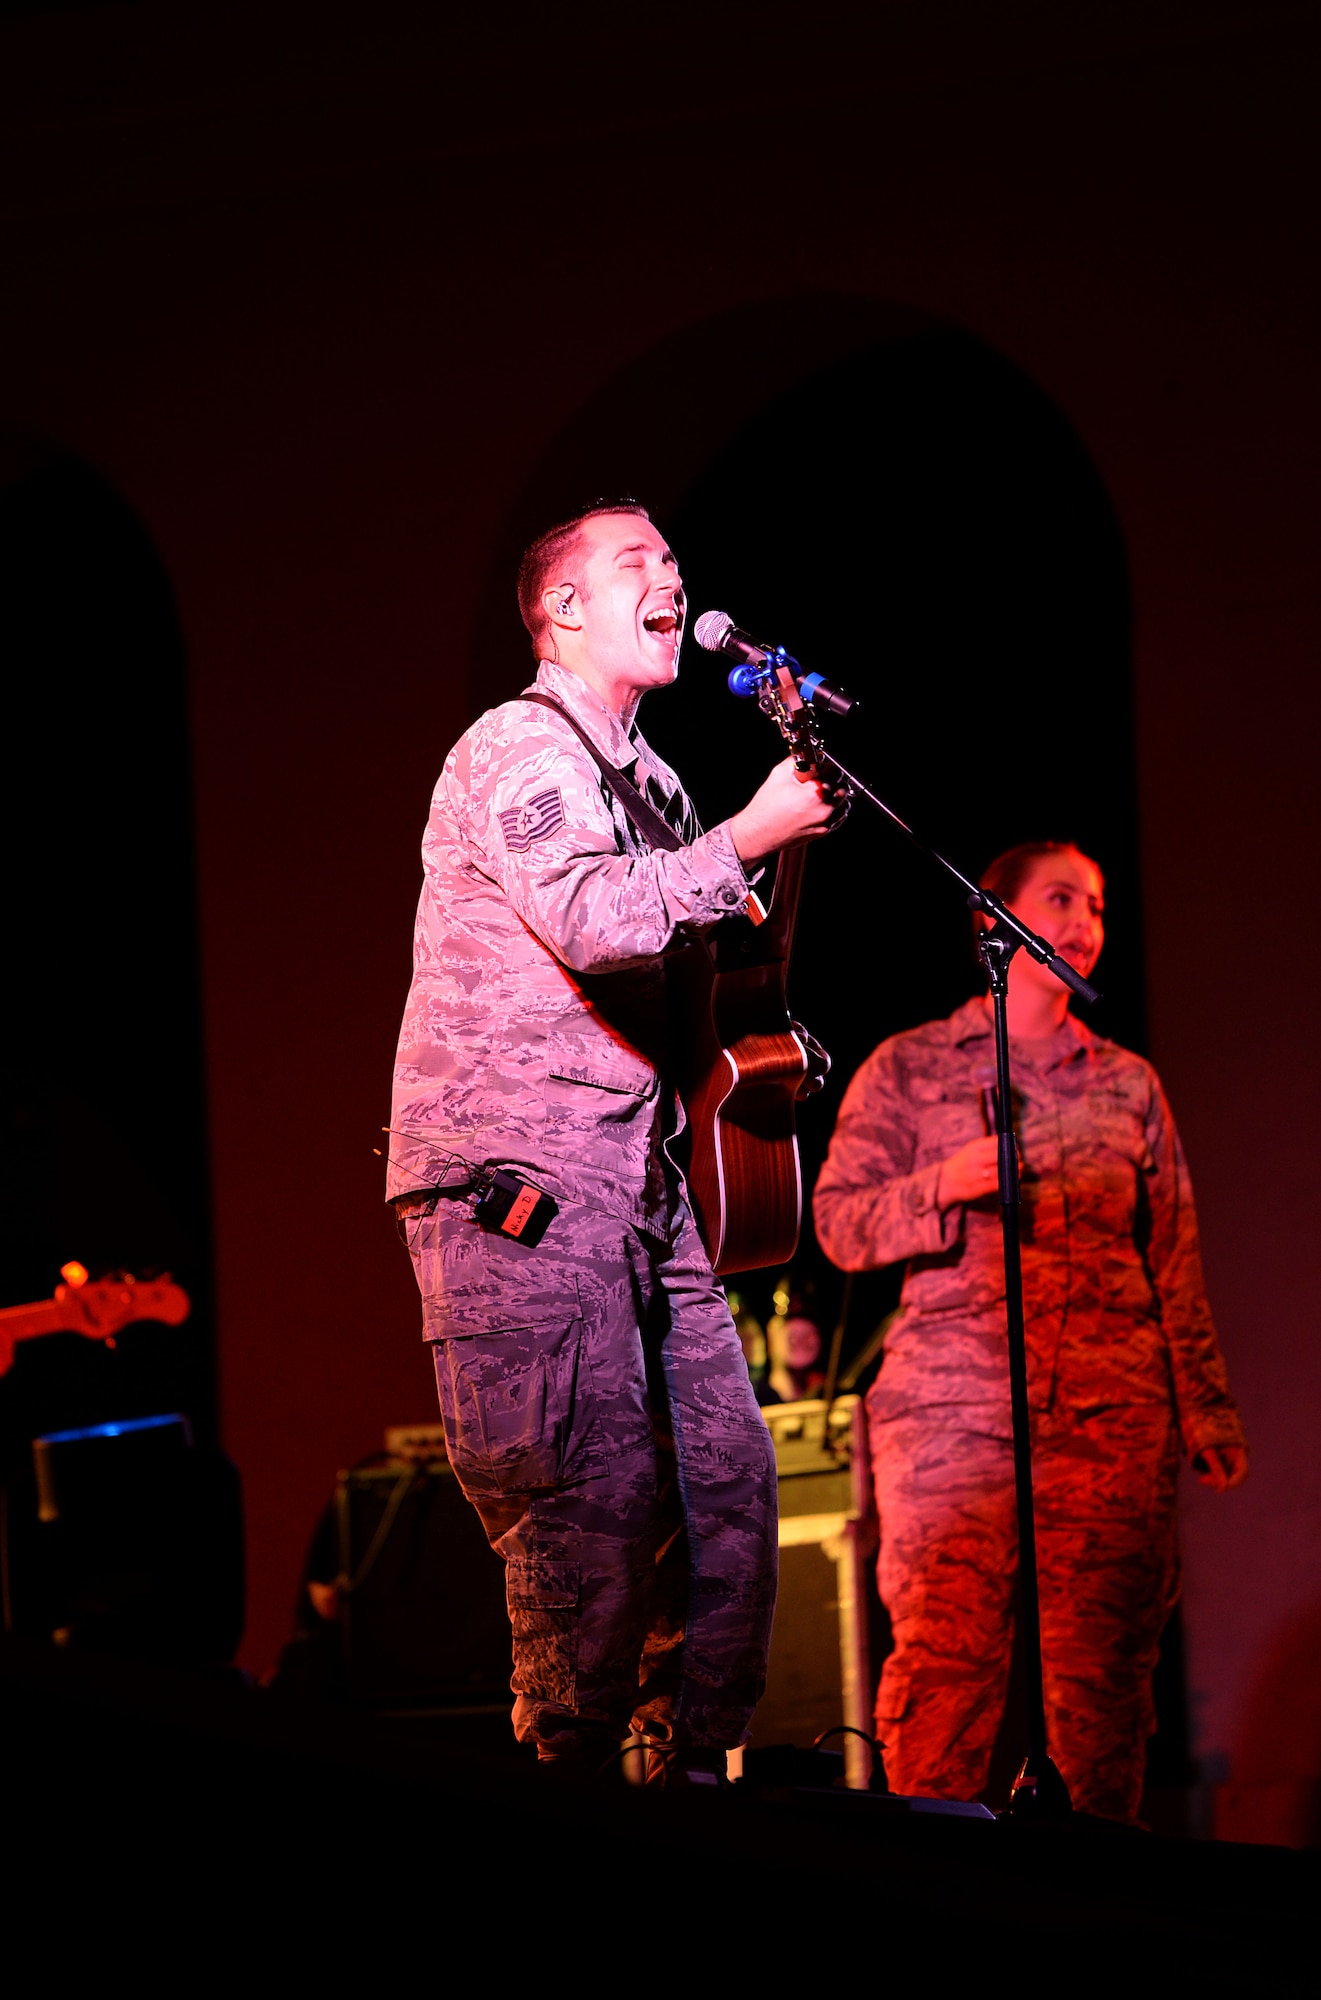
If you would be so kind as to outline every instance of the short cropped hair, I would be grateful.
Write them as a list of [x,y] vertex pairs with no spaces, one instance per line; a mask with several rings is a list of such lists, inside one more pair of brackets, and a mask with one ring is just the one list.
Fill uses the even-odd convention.
[[[519,565],[517,587],[520,614],[530,635],[534,657],[539,660],[547,622],[540,598],[550,583],[566,579],[576,557],[584,522],[596,516],[627,513],[650,521],[648,510],[631,496],[614,500],[596,499],[565,520],[544,531],[526,547]],[[575,579],[580,593],[583,585]]]

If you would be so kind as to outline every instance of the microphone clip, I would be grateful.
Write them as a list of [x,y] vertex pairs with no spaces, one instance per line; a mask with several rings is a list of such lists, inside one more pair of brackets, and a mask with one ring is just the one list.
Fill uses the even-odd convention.
[[801,691],[803,676],[801,667],[782,646],[761,649],[756,657],[745,659],[728,673],[727,684],[732,693],[742,698],[759,697],[781,685],[781,674],[787,672]]
[[726,612],[709,609],[695,620],[694,636],[703,650],[734,655],[740,663],[729,673],[727,683],[732,693],[742,698],[757,697],[762,707],[792,684],[796,701],[842,716],[848,715],[858,702],[817,673],[805,674],[800,664],[782,647],[766,647],[736,626]]
[[857,705],[856,700],[830,684],[818,673],[804,673],[800,664],[781,647],[766,648],[760,661],[744,661],[730,671],[726,681],[730,691],[741,698],[758,697],[776,685],[781,670],[786,670],[792,677],[803,701],[838,715],[846,715]]
[[[769,686],[776,676],[769,655],[759,663],[743,662],[732,668],[726,678],[729,691],[740,698],[750,698],[759,695],[762,689]],[[784,655],[783,664],[789,665],[788,656]]]
[[787,668],[799,686],[799,694],[816,708],[826,708],[835,716],[846,716],[852,708],[857,708],[857,699],[842,688],[834,688],[823,674],[805,674],[798,661],[781,646],[767,646],[767,653],[761,662],[746,659],[729,671],[729,692],[746,698],[752,694],[760,696],[764,688],[773,688],[782,668]]

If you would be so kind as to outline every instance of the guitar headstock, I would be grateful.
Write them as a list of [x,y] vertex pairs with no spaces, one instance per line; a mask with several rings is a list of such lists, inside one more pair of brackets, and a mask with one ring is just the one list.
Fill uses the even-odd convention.
[[166,1275],[141,1281],[125,1273],[93,1281],[84,1276],[80,1282],[71,1280],[57,1287],[54,1296],[63,1329],[91,1338],[108,1339],[123,1327],[140,1320],[153,1320],[177,1327],[188,1317],[191,1309],[187,1294]]
[[797,663],[791,660],[782,647],[767,653],[765,671],[757,691],[759,705],[777,724],[792,754],[796,768],[806,775],[818,776],[825,752],[816,716],[810,704],[803,701],[794,671]]

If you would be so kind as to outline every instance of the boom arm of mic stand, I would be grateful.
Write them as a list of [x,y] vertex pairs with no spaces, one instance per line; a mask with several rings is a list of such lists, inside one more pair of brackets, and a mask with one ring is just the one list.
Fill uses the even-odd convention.
[[924,839],[873,791],[840,761],[832,748],[826,754],[826,760],[847,783],[854,795],[865,799],[888,820],[919,850],[962,886],[969,908],[985,913],[994,923],[1002,925],[1013,935],[1015,946],[1024,948],[1084,1001],[1091,1005],[1100,999],[1100,993],[1054,950],[1048,940],[1032,932],[998,897],[969,880],[952,862]]

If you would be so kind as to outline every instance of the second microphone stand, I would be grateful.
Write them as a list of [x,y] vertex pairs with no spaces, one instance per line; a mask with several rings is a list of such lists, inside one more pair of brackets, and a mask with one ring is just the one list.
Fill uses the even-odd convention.
[[[996,1059],[996,1125],[1005,1286],[1022,1625],[1027,1699],[1027,1753],[1011,1789],[1009,1812],[1014,1818],[1063,1818],[1073,1811],[1068,1788],[1049,1752],[1045,1712],[1031,1458],[1031,1420],[1028,1390],[1021,1256],[1019,1164],[1012,1118],[1013,1104],[1007,1011],[1008,967],[1018,949],[1025,949],[1089,1005],[1100,994],[1058,954],[1048,940],[1032,932],[997,896],[979,887],[918,834],[829,750],[823,756],[856,797],[863,798],[962,887],[969,908],[988,917],[991,926],[978,940],[978,954],[990,980]],[[778,648],[770,664],[797,666]]]
[[[1021,1607],[1027,1705],[1028,1752],[1011,1788],[1009,1812],[1015,1816],[1055,1817],[1072,1812],[1069,1789],[1049,1753],[1045,1709],[1031,1460],[1031,1432],[1021,1260],[1020,1178],[1017,1146],[1013,1126],[1007,1003],[1009,963],[1023,942],[1005,920],[999,919],[978,939],[978,956],[989,977],[993,1011],[996,1064],[995,1120],[998,1143],[998,1184],[1002,1224]],[[974,907],[986,908],[983,891]]]

